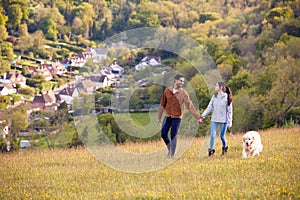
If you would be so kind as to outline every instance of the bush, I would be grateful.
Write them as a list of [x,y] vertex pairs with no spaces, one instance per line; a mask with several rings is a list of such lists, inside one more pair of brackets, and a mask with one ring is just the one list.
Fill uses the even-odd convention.
[[35,89],[30,87],[23,87],[19,89],[18,91],[21,95],[30,96],[28,97],[33,97],[35,94]]

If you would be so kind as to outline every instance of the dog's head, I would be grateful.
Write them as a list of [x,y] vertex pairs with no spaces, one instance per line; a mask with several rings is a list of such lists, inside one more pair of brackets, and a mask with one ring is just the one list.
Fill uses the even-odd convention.
[[252,144],[254,140],[254,136],[252,135],[247,134],[249,135],[244,135],[243,138],[243,142],[246,147],[250,147]]

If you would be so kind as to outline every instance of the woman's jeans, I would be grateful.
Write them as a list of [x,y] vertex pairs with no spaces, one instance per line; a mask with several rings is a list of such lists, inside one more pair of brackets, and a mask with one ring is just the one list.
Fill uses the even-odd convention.
[[210,144],[210,149],[214,149],[214,146],[215,138],[218,126],[220,125],[220,136],[222,143],[222,147],[225,148],[226,146],[226,140],[225,135],[226,133],[227,123],[215,122],[211,122],[211,127]]
[[[165,117],[163,121],[161,132],[161,136],[167,146],[170,155],[173,156],[175,153],[177,142],[177,135],[181,121],[181,118],[177,118]],[[169,138],[168,133],[171,128],[171,138]]]

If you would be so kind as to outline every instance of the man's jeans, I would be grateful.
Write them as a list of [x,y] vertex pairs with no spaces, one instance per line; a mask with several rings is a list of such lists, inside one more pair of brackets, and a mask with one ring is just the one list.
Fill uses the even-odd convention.
[[221,147],[225,148],[226,146],[226,141],[225,137],[227,125],[227,123],[215,122],[211,122],[211,127],[210,144],[210,149],[214,149],[214,146],[215,138],[218,126],[220,125],[220,136],[222,143],[223,146]]
[[[168,148],[170,154],[172,157],[175,153],[177,142],[177,135],[181,121],[181,118],[177,118],[165,117],[163,121],[161,132],[161,136],[163,139]],[[169,138],[168,133],[170,129],[171,127],[171,139]]]

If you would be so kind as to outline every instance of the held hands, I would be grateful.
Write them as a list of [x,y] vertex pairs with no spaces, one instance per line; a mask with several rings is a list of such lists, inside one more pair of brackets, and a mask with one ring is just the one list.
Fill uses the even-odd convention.
[[204,119],[203,117],[199,117],[201,118],[197,121],[200,123],[201,123],[205,120]]
[[159,127],[160,126],[162,126],[161,120],[158,120]]

